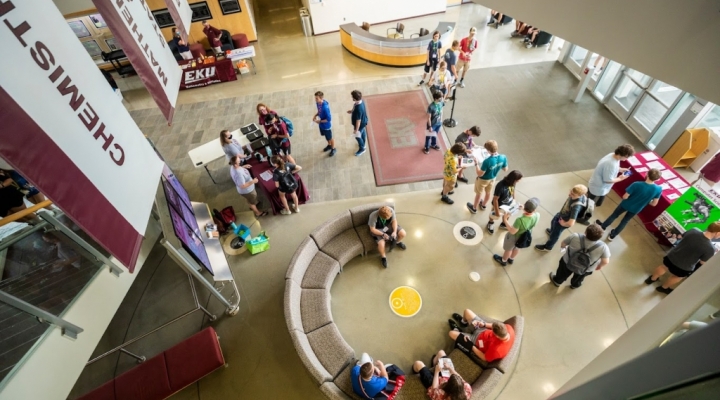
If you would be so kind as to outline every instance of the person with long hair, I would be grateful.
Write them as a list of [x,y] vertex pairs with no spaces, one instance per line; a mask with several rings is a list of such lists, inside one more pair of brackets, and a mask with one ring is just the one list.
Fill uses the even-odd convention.
[[244,159],[250,157],[245,154],[242,146],[237,139],[233,138],[233,135],[227,130],[222,130],[220,133],[219,139],[223,150],[226,156],[226,160],[230,161],[233,157],[237,156],[241,161]]
[[421,382],[426,389],[428,397],[433,400],[469,400],[472,396],[472,387],[455,371],[453,366],[448,365],[448,369],[450,373],[449,377],[442,376],[441,371],[442,369],[437,361],[443,358],[447,358],[446,353],[441,349],[432,359],[432,364],[429,368],[421,361],[416,361],[413,365],[413,373],[419,374]]
[[299,202],[296,192],[297,187],[293,188],[286,187],[286,183],[287,179],[285,177],[286,174],[294,175],[302,169],[301,167],[289,162],[285,162],[282,157],[276,155],[272,157],[272,163],[275,167],[273,174],[273,179],[278,190],[283,209],[281,211],[281,215],[290,215],[291,211],[287,201],[286,195],[289,193],[293,199],[293,203],[292,207],[296,213],[300,213]]
[[236,155],[231,157],[229,164],[230,166],[230,174],[238,192],[248,203],[249,208],[253,211],[256,217],[261,217],[267,215],[267,211],[261,211],[256,207],[259,203],[258,195],[255,189],[255,184],[258,183],[258,179],[252,177],[248,170],[251,168],[251,165],[241,165],[241,158]]
[[[492,202],[493,211],[489,217],[489,221],[487,225],[487,229],[492,235],[494,232],[494,220],[500,218],[506,212],[500,209],[500,206],[510,206],[514,203],[515,186],[523,177],[522,173],[518,170],[514,170],[509,173],[496,185]],[[505,222],[501,222],[500,227],[504,229],[507,229]]]
[[256,111],[258,115],[258,122],[260,126],[264,127],[266,134],[269,134],[269,128],[273,125],[266,123],[266,116],[269,114],[275,115],[277,118],[278,114],[263,103],[258,103],[256,106]]

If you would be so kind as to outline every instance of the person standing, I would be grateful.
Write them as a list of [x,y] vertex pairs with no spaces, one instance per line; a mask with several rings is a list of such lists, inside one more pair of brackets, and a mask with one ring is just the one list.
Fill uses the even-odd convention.
[[[455,143],[463,143],[466,147],[468,156],[472,156],[472,149],[479,146],[474,143],[474,138],[479,138],[481,131],[478,126],[473,126],[458,135],[455,140]],[[463,169],[458,173],[457,180],[468,184],[468,179],[463,176]],[[457,182],[456,185],[457,188]]]
[[315,94],[315,100],[317,108],[317,112],[313,118],[313,121],[319,125],[320,134],[325,137],[328,144],[323,150],[323,152],[330,152],[329,154],[330,158],[336,154],[335,143],[333,138],[331,122],[332,118],[329,103],[324,98],[324,93],[318,90]]
[[462,39],[460,43],[460,52],[457,64],[457,71],[458,75],[462,71],[460,78],[459,87],[464,88],[465,87],[464,82],[464,77],[470,66],[472,55],[478,44],[477,39],[475,39],[476,29],[475,27],[470,27],[469,36]]
[[286,161],[295,165],[295,161],[291,154],[291,150],[292,150],[289,133],[285,122],[275,114],[267,114],[265,117],[265,124],[268,128],[267,132],[269,137],[273,142],[275,151],[282,152]]
[[269,128],[273,125],[271,124],[266,123],[266,116],[269,114],[273,115],[277,118],[279,118],[278,113],[270,109],[263,103],[258,103],[256,107],[256,111],[258,115],[258,122],[259,126],[263,127],[266,133],[269,134]]
[[458,79],[456,66],[457,62],[457,53],[459,49],[459,42],[456,40],[454,40],[451,45],[451,48],[447,49],[443,57],[448,69],[452,76],[455,81]]
[[688,276],[712,257],[716,253],[712,241],[720,239],[720,222],[714,222],[709,225],[704,233],[697,228],[693,228],[685,232],[680,240],[666,255],[663,259],[662,264],[655,268],[654,272],[644,282],[649,285],[658,281],[665,273],[670,272],[669,276],[662,285],[657,287],[656,290],[667,295],[673,291],[672,286],[679,284],[684,278]]
[[441,200],[447,204],[452,204],[455,202],[448,196],[454,193],[453,189],[456,184],[456,180],[458,173],[463,169],[458,167],[457,161],[458,157],[466,154],[466,147],[461,143],[456,143],[444,154],[444,164],[445,162],[444,171],[443,188],[441,194]]
[[[507,213],[499,207],[502,206],[511,206],[514,202],[515,185],[524,177],[519,170],[514,170],[509,173],[495,186],[493,200],[492,199],[493,210],[489,218],[487,229],[490,234],[494,234],[494,220]],[[503,220],[500,225],[501,228],[507,229],[507,226]]]
[[234,156],[238,156],[241,162],[250,156],[246,156],[242,146],[237,139],[233,138],[232,134],[227,130],[222,130],[220,133],[220,140],[221,146],[225,154],[227,162]]
[[[628,177],[624,174],[628,169],[626,168],[620,168],[620,161],[625,161],[635,153],[634,149],[632,145],[626,144],[617,147],[614,152],[606,155],[599,161],[589,181],[588,185],[589,189],[588,198],[595,201],[595,205],[598,207],[602,205],[605,197],[610,191],[614,183],[620,182]],[[587,224],[587,220],[580,220],[581,223]],[[619,177],[618,173],[622,173]]]
[[508,231],[503,242],[503,248],[504,252],[502,256],[494,254],[492,258],[503,267],[508,264],[513,264],[515,258],[521,249],[517,247],[518,239],[526,232],[531,232],[539,220],[540,215],[536,211],[540,202],[538,198],[532,198],[527,200],[522,208],[523,213],[511,226],[509,223],[510,214],[507,213],[503,214],[503,223]]
[[604,232],[600,226],[596,224],[591,224],[586,229],[584,234],[575,233],[569,236],[561,243],[561,247],[566,250],[559,261],[559,265],[555,273],[550,272],[549,277],[553,284],[558,288],[572,274],[570,289],[578,289],[582,284],[584,279],[595,271],[600,270],[609,263],[611,254],[607,245],[600,240]]
[[440,91],[432,91],[433,102],[428,106],[427,113],[428,122],[426,126],[427,130],[423,152],[428,155],[429,149],[432,148],[439,151],[441,149],[437,144],[437,137],[440,131],[442,124],[442,111],[444,104],[442,101],[443,95]]
[[222,53],[222,44],[220,39],[223,35],[222,31],[218,29],[211,26],[207,20],[202,22],[203,28],[203,32],[206,36],[208,40],[209,44],[213,49],[216,55]]
[[172,28],[172,33],[173,37],[172,41],[174,42],[178,50],[178,52],[184,60],[190,60],[194,58],[187,43],[184,41],[182,39],[176,28]]
[[[498,149],[497,141],[489,140],[484,145],[485,149],[490,153],[490,156],[484,160],[481,164],[476,162],[476,167],[477,177],[474,189],[476,195],[473,203],[467,203],[466,205],[470,212],[476,214],[478,207],[485,210],[490,198],[494,182],[500,170],[508,171],[508,164],[506,156],[497,153]],[[481,198],[484,193],[484,199],[481,204]]]
[[252,177],[248,170],[253,166],[249,165],[241,165],[241,158],[236,155],[231,157],[229,164],[230,164],[230,174],[238,192],[248,203],[249,208],[252,210],[257,218],[267,215],[268,211],[261,211],[256,207],[259,202],[258,195],[255,189],[255,184],[258,183],[258,179]]
[[361,156],[366,150],[366,145],[367,137],[366,126],[368,122],[366,107],[362,99],[362,93],[357,90],[352,90],[351,95],[354,103],[352,109],[347,112],[351,115],[351,122],[353,129],[353,134],[357,141],[360,149],[355,153],[355,156]]
[[430,74],[428,80],[431,81],[433,76],[434,71],[436,71],[438,67],[438,63],[440,56],[440,49],[442,48],[442,44],[439,40],[440,36],[440,31],[434,31],[433,33],[432,40],[428,43],[427,52],[427,59],[421,81],[419,82],[418,86],[421,86],[425,81],[425,79],[428,73]]
[[616,228],[611,230],[608,236],[608,240],[611,241],[622,232],[625,227],[634,216],[638,214],[648,205],[653,207],[657,205],[663,189],[655,183],[661,176],[661,172],[656,169],[649,169],[645,182],[634,182],[627,188],[622,201],[608,218],[603,222],[598,219],[596,221],[605,231],[621,214],[626,213],[620,223]]
[[273,171],[273,180],[278,189],[280,200],[283,206],[281,214],[290,216],[291,212],[286,196],[289,192],[293,201],[292,207],[296,213],[300,213],[299,204],[299,200],[296,192],[298,187],[297,181],[293,175],[299,172],[302,168],[292,163],[286,163],[281,156],[276,155],[271,158],[272,163],[275,168]]
[[543,244],[534,246],[538,250],[547,252],[551,250],[558,241],[560,236],[564,230],[573,226],[583,208],[587,206],[587,199],[586,194],[588,191],[587,186],[579,184],[574,186],[571,190],[559,213],[556,214],[551,221],[550,228],[545,230],[549,236],[548,240]]

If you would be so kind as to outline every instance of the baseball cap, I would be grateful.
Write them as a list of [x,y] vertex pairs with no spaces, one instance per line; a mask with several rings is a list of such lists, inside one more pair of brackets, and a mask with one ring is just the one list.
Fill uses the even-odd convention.
[[540,200],[538,198],[534,197],[529,199],[525,202],[525,203],[523,208],[525,212],[534,212],[540,204]]

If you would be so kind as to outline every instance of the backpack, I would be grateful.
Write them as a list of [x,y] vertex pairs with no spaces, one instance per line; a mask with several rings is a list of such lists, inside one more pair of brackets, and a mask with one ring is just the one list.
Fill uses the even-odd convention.
[[287,117],[281,116],[278,118],[283,121],[285,123],[288,133],[288,134],[291,138],[293,136],[294,128],[292,123]]
[[281,173],[279,182],[281,191],[285,193],[289,193],[295,191],[298,187],[298,183],[291,171],[287,166],[286,170]]
[[[586,197],[586,203],[582,207],[578,215],[577,220],[582,221],[586,221],[591,219],[594,212],[595,205],[595,201]],[[571,204],[571,208],[581,202],[579,199],[577,201]]]
[[599,241],[594,245],[588,249],[585,248],[585,235],[579,235],[580,240],[581,244],[581,249],[573,254],[570,254],[569,261],[567,265],[570,270],[574,273],[582,275],[586,274],[588,270],[597,260],[591,262],[590,253],[603,244]]

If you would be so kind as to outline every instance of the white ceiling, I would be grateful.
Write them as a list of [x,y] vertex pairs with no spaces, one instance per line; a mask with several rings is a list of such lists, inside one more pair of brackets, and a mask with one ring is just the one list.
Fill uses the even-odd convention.
[[57,7],[63,15],[95,8],[91,0],[53,0]]

